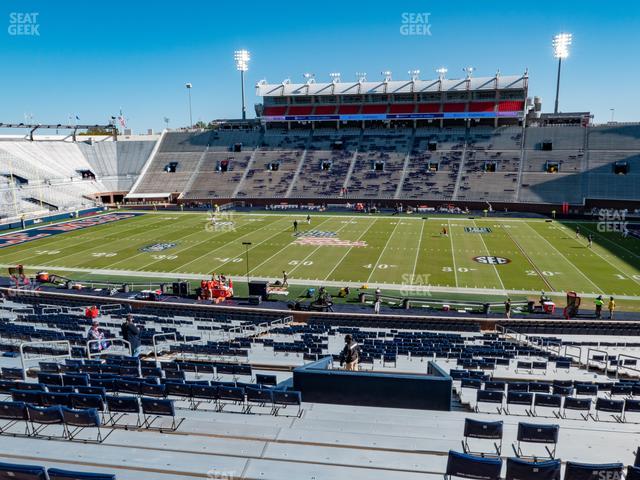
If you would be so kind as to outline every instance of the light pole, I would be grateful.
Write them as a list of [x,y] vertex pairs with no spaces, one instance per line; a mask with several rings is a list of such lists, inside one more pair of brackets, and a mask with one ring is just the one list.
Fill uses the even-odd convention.
[[186,87],[188,92],[189,112],[189,128],[193,128],[192,113],[192,107],[191,94],[192,84],[190,83],[186,83],[185,86]]
[[246,276],[247,286],[249,283],[249,247],[253,244],[250,242],[241,242],[243,243],[241,244],[245,246],[246,266]]
[[610,108],[611,116],[611,123],[613,123],[614,122],[615,108]]
[[569,55],[569,47],[572,43],[572,34],[568,33],[560,33],[554,36],[552,44],[554,49],[554,57],[558,59],[557,81],[556,88],[556,92],[554,112],[556,114],[558,113],[559,101],[559,95],[561,71],[562,60],[567,58]]
[[245,94],[244,91],[244,73],[248,70],[248,66],[250,59],[250,52],[244,49],[234,51],[234,57],[236,64],[236,69],[240,71],[241,79],[241,85],[242,107],[242,119],[246,120]]

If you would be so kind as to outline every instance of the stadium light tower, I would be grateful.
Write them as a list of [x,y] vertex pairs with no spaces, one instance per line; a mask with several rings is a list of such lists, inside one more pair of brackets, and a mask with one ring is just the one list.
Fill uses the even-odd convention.
[[240,70],[241,80],[242,110],[242,119],[245,120],[246,118],[245,95],[244,90],[244,73],[248,70],[248,66],[250,59],[250,52],[244,49],[234,51],[234,57],[236,64],[236,68],[239,72]]
[[448,69],[444,67],[439,67],[441,68],[436,69],[436,73],[438,73],[438,76],[439,80],[443,80],[445,77],[448,71]]
[[558,113],[560,81],[562,60],[567,58],[569,55],[569,47],[572,43],[572,34],[568,33],[560,33],[554,36],[552,44],[554,49],[554,57],[558,59],[557,81],[556,88],[556,92],[554,112],[556,114]]
[[189,112],[189,119],[190,123],[189,124],[189,128],[193,128],[192,113],[192,107],[191,94],[192,84],[190,83],[186,83],[185,86],[188,92]]
[[420,70],[416,69],[414,70],[409,70],[408,73],[413,81],[415,82],[419,78]]

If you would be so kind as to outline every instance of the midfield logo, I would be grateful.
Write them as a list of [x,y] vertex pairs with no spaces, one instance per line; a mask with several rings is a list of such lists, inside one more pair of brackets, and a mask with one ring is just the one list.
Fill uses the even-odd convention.
[[488,227],[464,227],[464,231],[467,233],[482,234],[491,233],[491,229]]
[[159,252],[173,248],[176,246],[176,243],[159,243],[147,246],[141,248],[140,251],[150,253],[154,253]]

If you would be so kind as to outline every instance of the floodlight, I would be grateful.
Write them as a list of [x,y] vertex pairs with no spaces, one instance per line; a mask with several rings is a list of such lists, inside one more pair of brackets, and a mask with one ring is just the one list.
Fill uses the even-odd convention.
[[236,67],[238,71],[244,72],[248,71],[248,66],[250,59],[250,51],[243,49],[234,51],[234,58],[236,63]]
[[554,36],[552,44],[554,49],[554,57],[560,59],[566,59],[569,55],[569,47],[572,43],[572,34],[568,33],[560,33]]

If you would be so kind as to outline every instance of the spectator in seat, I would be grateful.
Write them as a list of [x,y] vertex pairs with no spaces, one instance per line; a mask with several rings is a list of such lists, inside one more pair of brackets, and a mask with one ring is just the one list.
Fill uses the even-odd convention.
[[358,371],[358,367],[360,352],[360,347],[357,342],[355,342],[350,334],[345,335],[345,346],[340,354],[340,366],[342,367],[344,363],[346,371]]
[[91,347],[90,347],[92,351],[100,351],[104,350],[108,348],[108,343],[105,339],[105,335],[104,334],[99,327],[99,320],[94,319],[90,328],[87,334],[87,339],[90,341],[95,340],[96,342],[92,343]]
[[132,356],[137,357],[141,353],[139,352],[141,344],[140,333],[140,327],[134,324],[132,315],[128,314],[125,321],[122,325],[121,330],[122,338],[130,343],[131,351]]

